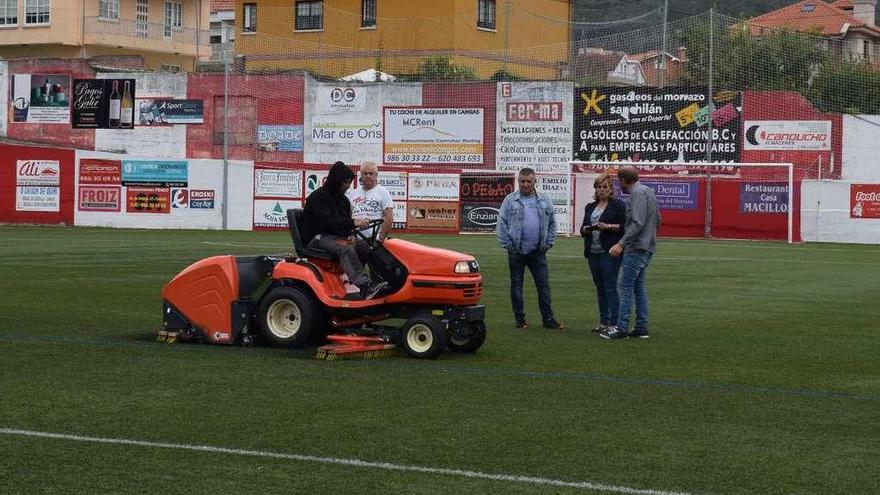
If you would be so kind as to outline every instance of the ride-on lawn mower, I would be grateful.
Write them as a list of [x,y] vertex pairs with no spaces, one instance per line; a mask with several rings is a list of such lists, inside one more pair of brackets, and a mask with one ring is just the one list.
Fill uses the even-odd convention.
[[[328,334],[348,334],[347,338],[336,338],[337,345],[351,345],[354,336],[366,336],[372,345],[366,349],[386,349],[395,344],[409,355],[418,358],[435,358],[447,347],[452,351],[473,352],[482,346],[486,337],[485,306],[478,304],[482,293],[482,279],[477,262],[473,256],[397,239],[378,240],[380,218],[354,231],[370,247],[366,262],[374,278],[388,282],[388,287],[371,299],[365,300],[348,292],[342,271],[328,253],[305,247],[298,226],[302,209],[287,210],[288,223],[296,254],[284,256],[215,256],[196,262],[182,271],[163,288],[164,326],[159,339],[250,345],[259,334],[273,345],[300,347],[322,342]],[[403,325],[389,325],[391,320],[404,320]]]

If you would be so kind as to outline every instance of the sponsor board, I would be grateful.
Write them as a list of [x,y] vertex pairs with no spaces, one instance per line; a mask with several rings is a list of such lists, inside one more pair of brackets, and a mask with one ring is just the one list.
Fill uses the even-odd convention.
[[459,203],[456,201],[447,201],[443,202],[433,201],[409,201],[407,207],[406,228],[411,229],[442,231],[457,231],[459,227]]
[[495,202],[500,203],[506,196],[516,189],[514,175],[510,173],[500,174],[473,174],[463,173],[460,178],[460,191],[459,195],[462,202],[475,203]]
[[407,173],[403,172],[387,172],[379,171],[378,183],[386,188],[394,200],[407,200],[407,188],[408,184]]
[[566,234],[571,232],[570,207],[566,205],[554,205],[554,209],[556,224],[556,232],[559,234]]
[[787,182],[746,182],[741,184],[740,189],[740,213],[749,214],[788,214],[789,187]]
[[56,160],[18,160],[16,163],[16,186],[60,186],[60,163]]
[[319,170],[317,171],[307,171],[305,174],[305,197],[307,197],[317,189],[323,185],[326,180],[329,172],[325,170]]
[[524,167],[529,167],[541,173],[567,172],[572,155],[572,84],[567,82],[498,82],[496,100],[496,170],[517,171]]
[[743,144],[745,150],[758,150],[831,151],[831,139],[832,125],[831,121],[746,121],[744,125],[745,137]]
[[485,204],[475,203],[464,203],[462,207],[460,223],[460,230],[463,232],[494,232],[497,226],[500,203]]
[[47,212],[60,212],[60,188],[55,186],[16,186],[16,211]]
[[407,229],[407,224],[406,222],[407,218],[407,201],[393,201],[393,229]]
[[296,152],[303,151],[303,125],[257,125],[257,148],[263,151]]
[[483,164],[483,145],[484,109],[478,108],[384,107],[384,134],[383,157],[384,163],[436,163],[459,164]]
[[137,98],[135,106],[135,126],[167,126],[177,124],[202,124],[204,120],[203,100],[177,99],[163,99]]
[[[72,99],[73,103],[73,110],[72,127],[77,128],[108,129],[133,129],[135,122],[136,83],[135,79],[78,79],[73,81],[74,86]],[[126,102],[131,106],[124,106]]]
[[158,187],[126,187],[126,211],[129,213],[158,213],[165,214],[170,213],[171,204],[170,189]]
[[299,170],[254,169],[254,196],[261,197],[298,198],[302,197],[302,192],[303,172]]
[[102,184],[113,185],[121,185],[121,161],[117,160],[91,159],[80,159],[79,164],[79,184],[93,184],[98,185]]
[[189,194],[189,209],[214,209],[215,205],[215,190],[197,189],[190,189]]
[[[657,202],[658,209],[663,210],[692,211],[698,209],[698,197],[700,185],[699,181],[663,181],[647,180],[643,179],[638,182],[654,191]],[[615,178],[611,180],[615,193],[615,197],[619,198],[628,203],[629,199],[629,194],[623,192],[618,179]]]
[[171,188],[171,209],[189,209],[189,190],[185,189]]
[[705,161],[710,139],[712,162],[738,162],[740,157],[739,130],[742,107],[740,93],[717,92],[714,98],[709,97],[704,88],[664,88],[582,87],[574,89],[574,137],[573,148],[575,159],[583,161],[605,161],[670,162]]
[[10,122],[15,123],[63,124],[70,124],[70,76],[66,75],[38,74],[13,74],[10,93],[12,115]]
[[290,209],[302,207],[302,202],[298,200],[277,200],[255,199],[253,213],[253,226],[260,228],[282,228],[286,229],[288,225],[286,211]]
[[458,174],[430,174],[410,173],[408,176],[408,199],[412,200],[457,201],[459,198],[460,178]]
[[536,190],[548,195],[552,201],[554,205],[565,205],[569,204],[571,195],[570,194],[571,178],[569,174],[536,174]]
[[311,134],[312,142],[316,144],[377,144],[382,142],[383,132],[381,118],[368,116],[356,116],[340,115],[332,118],[328,117],[322,119],[314,115],[312,122]]
[[79,188],[78,201],[78,211],[105,212],[121,212],[121,187],[117,186],[99,185],[81,185]]
[[121,176],[122,184],[127,186],[154,187],[186,187],[188,183],[188,162],[184,160],[171,161],[157,160],[122,160],[122,171]]
[[362,87],[347,86],[342,85],[338,86],[322,86],[317,88],[317,112],[323,114],[332,114],[361,113],[365,111],[366,105],[366,89]]
[[850,218],[880,218],[880,184],[851,184],[850,189]]

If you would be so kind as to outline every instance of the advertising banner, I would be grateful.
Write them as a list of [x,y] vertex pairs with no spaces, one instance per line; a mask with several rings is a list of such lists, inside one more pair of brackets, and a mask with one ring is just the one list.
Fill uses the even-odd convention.
[[413,200],[450,201],[458,201],[459,197],[459,174],[430,174],[410,173],[408,176],[408,199]]
[[740,213],[761,214],[787,214],[788,210],[789,189],[787,182],[746,182],[741,184],[740,191]]
[[497,86],[496,133],[496,170],[517,171],[524,167],[530,167],[540,173],[568,172],[568,163],[572,158],[572,84],[568,82],[500,82]]
[[367,115],[362,116],[335,115],[324,117],[313,117],[311,135],[313,143],[320,144],[376,144],[382,142],[383,132],[381,118]]
[[259,197],[298,198],[302,198],[302,192],[303,172],[299,170],[254,169],[254,196]]
[[831,121],[746,121],[744,125],[745,137],[743,144],[745,150],[831,151],[831,139],[832,125]]
[[215,190],[195,189],[191,189],[189,192],[189,205],[190,209],[215,209]]
[[129,213],[156,213],[165,214],[170,213],[171,202],[170,191],[168,188],[155,187],[128,187],[126,191],[126,211]]
[[393,229],[406,229],[407,225],[406,223],[407,217],[407,201],[394,201],[393,216]]
[[323,114],[358,113],[364,112],[366,105],[366,88],[355,86],[342,86],[330,87],[324,86],[317,89],[317,112]]
[[303,125],[257,125],[257,147],[263,151],[298,152],[303,151]]
[[709,137],[712,141],[711,156],[715,162],[739,162],[739,129],[742,106],[740,93],[726,91],[717,93],[711,99],[704,88],[669,88],[581,87],[574,90],[574,156],[579,161],[648,161],[665,162],[706,161]]
[[72,128],[119,129],[133,129],[135,120],[134,115],[136,94],[135,85],[135,79],[78,79],[73,81],[74,87],[72,99],[73,109]]
[[850,189],[850,218],[880,218],[880,184],[851,184]]
[[512,193],[515,189],[515,182],[513,173],[495,174],[473,174],[463,173],[460,178],[460,200],[465,203],[495,203],[500,204],[508,194]]
[[[700,185],[699,181],[662,181],[648,180],[642,179],[639,182],[654,191],[658,207],[661,210],[693,211],[698,209],[698,197]],[[626,202],[629,202],[629,194],[623,193],[618,179],[612,179],[612,183],[615,193],[615,197],[619,198]]]
[[186,187],[188,183],[188,161],[140,160],[122,160],[122,168],[121,179],[123,185],[162,187]]
[[568,205],[570,201],[570,174],[537,174],[535,189],[546,194],[550,197],[554,205]]
[[407,188],[408,184],[407,173],[403,172],[388,172],[380,171],[378,178],[378,183],[386,188],[389,192],[393,200],[407,200]]
[[84,185],[79,187],[78,204],[78,210],[83,211],[106,212],[121,212],[121,187],[117,186]]
[[11,98],[12,108],[11,123],[65,124],[70,124],[70,108],[69,93],[71,80],[70,76],[64,75],[32,74],[14,74],[12,79]]
[[436,163],[459,164],[483,164],[483,137],[484,125],[482,108],[436,108],[414,107],[385,107],[384,112],[384,133],[385,139],[383,149],[384,163]]
[[494,232],[497,226],[500,203],[485,204],[475,203],[464,203],[462,207],[460,223],[460,230],[463,232]]
[[16,169],[16,186],[60,186],[60,163],[56,160],[17,160]]
[[458,201],[452,202],[420,201],[409,201],[407,207],[407,228],[412,229],[442,231],[457,231],[459,227],[459,205]]
[[60,188],[52,186],[18,186],[16,189],[16,211],[60,212]]
[[119,185],[122,183],[121,178],[121,161],[117,160],[91,159],[80,159],[79,164],[79,184],[94,184],[98,185],[103,184]]
[[253,211],[253,226],[259,228],[287,228],[287,209],[302,208],[302,202],[297,200],[277,200],[255,199]]
[[318,188],[322,186],[328,175],[328,171],[324,170],[320,170],[316,171],[306,171],[305,188],[305,193],[304,197],[306,198]]
[[559,234],[571,233],[570,206],[566,205],[554,205],[556,225],[556,232]]
[[137,98],[135,112],[135,126],[165,126],[179,124],[204,124],[204,117],[203,100]]

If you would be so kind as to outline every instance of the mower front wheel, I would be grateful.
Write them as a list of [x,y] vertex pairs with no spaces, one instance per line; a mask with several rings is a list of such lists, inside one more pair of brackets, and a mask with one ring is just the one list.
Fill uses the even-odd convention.
[[447,344],[448,348],[453,351],[460,352],[472,353],[479,349],[484,343],[486,336],[486,326],[484,321],[476,321],[467,323],[468,326],[466,335],[450,335]]
[[399,345],[410,356],[416,358],[430,359],[438,357],[446,344],[447,337],[446,330],[438,319],[429,315],[417,315],[407,320],[401,329]]
[[299,288],[293,287],[276,287],[266,294],[259,307],[259,321],[262,332],[271,345],[291,347],[301,347],[307,343],[316,330],[320,320],[318,304],[311,295]]

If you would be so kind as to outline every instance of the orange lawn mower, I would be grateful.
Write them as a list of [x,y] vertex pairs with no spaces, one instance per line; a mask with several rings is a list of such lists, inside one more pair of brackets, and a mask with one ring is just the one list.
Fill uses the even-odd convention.
[[[162,290],[164,323],[158,339],[167,342],[182,341],[250,345],[260,336],[271,345],[298,348],[330,341],[318,348],[316,357],[329,360],[356,357],[377,357],[393,354],[398,348],[414,358],[437,358],[446,347],[453,351],[474,352],[482,346],[486,338],[485,307],[479,303],[482,293],[482,279],[477,261],[473,256],[399,239],[378,240],[381,218],[352,231],[370,247],[365,262],[374,277],[389,284],[371,300],[361,299],[347,282],[339,265],[327,252],[305,247],[298,226],[302,209],[287,210],[288,225],[296,253],[283,256],[215,256],[193,263],[170,281]],[[393,320],[403,320],[402,324],[392,325]]]

